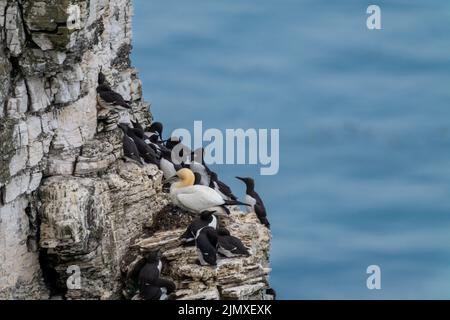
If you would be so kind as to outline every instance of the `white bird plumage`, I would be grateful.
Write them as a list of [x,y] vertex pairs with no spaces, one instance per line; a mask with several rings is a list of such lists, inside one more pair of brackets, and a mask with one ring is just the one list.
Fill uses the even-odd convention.
[[182,180],[172,184],[170,190],[171,199],[174,204],[186,210],[199,213],[207,209],[223,205],[226,203],[218,192],[209,187],[201,185],[193,185],[195,178],[193,173],[190,169],[184,168],[177,172],[177,176]]

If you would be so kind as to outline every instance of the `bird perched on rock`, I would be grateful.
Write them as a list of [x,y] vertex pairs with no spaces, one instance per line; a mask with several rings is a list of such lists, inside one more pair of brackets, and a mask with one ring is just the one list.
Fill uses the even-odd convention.
[[199,261],[201,265],[211,265],[215,266],[217,263],[217,258],[218,236],[216,230],[213,228],[208,226],[202,228],[198,230],[195,238],[195,242],[197,250]]
[[111,109],[117,111],[121,111],[131,109],[131,107],[127,101],[125,101],[123,97],[118,93],[112,90],[110,86],[106,82],[106,78],[102,72],[100,72],[98,78],[98,82],[99,84],[97,88],[97,100],[100,106],[105,109]]
[[186,230],[180,238],[181,241],[186,244],[194,243],[196,237],[197,231],[204,227],[208,226],[216,229],[218,221],[214,214],[216,211],[206,211],[201,212],[200,217],[192,221],[190,225],[188,226]]
[[142,165],[141,157],[140,156],[137,147],[132,138],[129,137],[126,132],[127,132],[127,126],[124,124],[119,124],[119,128],[121,128],[123,132],[123,150],[125,159],[138,164]]
[[232,236],[228,230],[224,228],[217,229],[218,239],[218,252],[223,255],[227,257],[234,257],[243,255],[246,256],[250,256],[250,253],[247,247],[244,246],[240,239],[236,237]]
[[176,172],[176,176],[169,179],[167,182],[171,182],[170,193],[171,199],[173,204],[185,210],[197,213],[214,208],[221,208],[228,214],[230,213],[226,206],[237,205],[247,205],[247,204],[234,200],[224,200],[218,192],[208,186],[200,185],[194,185],[195,179],[194,173],[189,168],[184,168]]
[[191,156],[192,160],[190,164],[190,168],[193,172],[197,172],[201,175],[201,179],[200,184],[205,186],[209,186],[210,184],[212,171],[208,168],[204,160],[204,150],[205,149],[201,148],[199,149],[194,151]]
[[145,132],[143,127],[142,126],[139,122],[138,120],[134,121],[131,120],[131,122],[133,126],[137,131],[138,129],[140,133],[141,131],[142,136],[144,136]]
[[217,173],[211,171],[210,176],[210,184],[209,186],[215,190],[221,195],[224,200],[237,200],[237,198],[232,192],[229,186],[224,183],[218,179]]
[[98,85],[107,85],[108,87],[108,82],[106,78],[106,77],[102,71],[100,71],[98,75]]
[[160,278],[162,268],[161,255],[160,251],[151,251],[144,257],[145,261],[145,265],[141,269],[139,273],[138,280],[139,287],[140,293],[144,299],[149,300],[165,300],[168,294],[172,293],[176,289],[176,285],[172,281]]
[[119,125],[124,132],[133,140],[139,152],[140,157],[142,157],[146,163],[149,163],[156,164],[159,168],[160,164],[160,160],[153,149],[145,143],[143,139],[138,136],[139,135],[134,128],[129,128],[128,124],[120,123]]
[[267,218],[266,210],[262,200],[257,192],[254,190],[255,184],[253,179],[249,177],[244,178],[240,177],[235,177],[242,181],[246,184],[246,193],[245,202],[249,205],[248,212],[255,212],[260,222],[270,229],[270,224]]
[[181,142],[180,138],[176,137],[170,137],[167,141],[166,139],[165,145],[167,148],[171,150],[176,146],[181,143]]
[[163,128],[163,124],[160,122],[153,122],[150,126],[147,131],[149,137],[153,135],[157,135],[158,136],[160,141],[164,140],[163,139],[162,136]]

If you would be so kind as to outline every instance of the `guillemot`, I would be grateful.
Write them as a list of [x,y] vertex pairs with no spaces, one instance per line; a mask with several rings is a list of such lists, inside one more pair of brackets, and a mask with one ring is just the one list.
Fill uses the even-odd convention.
[[240,177],[235,177],[242,181],[246,184],[246,193],[245,202],[250,206],[247,211],[251,212],[251,211],[255,212],[261,223],[265,225],[266,227],[270,229],[270,224],[267,218],[266,210],[263,202],[258,193],[254,189],[255,184],[253,179],[249,177],[244,178]]

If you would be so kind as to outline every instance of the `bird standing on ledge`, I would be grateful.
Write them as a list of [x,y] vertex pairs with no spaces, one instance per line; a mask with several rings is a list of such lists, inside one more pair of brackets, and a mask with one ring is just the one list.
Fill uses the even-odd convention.
[[242,181],[246,184],[246,195],[245,202],[250,206],[249,210],[255,212],[261,223],[265,225],[270,230],[270,224],[267,218],[266,210],[262,200],[259,195],[254,189],[254,180],[248,177],[244,178],[240,177],[235,177]]
[[228,215],[230,212],[226,206],[237,205],[247,205],[247,204],[234,200],[224,200],[218,192],[208,186],[200,185],[194,185],[195,179],[194,173],[189,168],[183,168],[177,172],[176,176],[169,179],[167,182],[172,182],[170,189],[170,194],[173,204],[185,210],[197,213],[216,207],[221,207]]
[[112,90],[110,86],[106,82],[106,78],[102,72],[100,72],[98,78],[98,86],[96,90],[97,92],[97,101],[101,108],[107,109],[111,109],[117,111],[129,110],[131,107],[127,101],[125,101],[123,97],[118,93]]

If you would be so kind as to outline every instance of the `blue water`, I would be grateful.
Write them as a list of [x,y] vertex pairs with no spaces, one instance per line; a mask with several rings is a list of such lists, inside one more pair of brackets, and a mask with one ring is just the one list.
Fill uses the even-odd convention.
[[[450,298],[450,40],[450,1],[422,0],[375,1],[382,9],[382,30],[370,31],[366,28],[366,7],[373,2],[357,0],[327,1],[323,0],[241,1],[217,0],[135,0],[133,64],[139,69],[146,99],[151,102],[154,117],[165,123],[167,132],[178,127],[192,129],[194,120],[203,120],[203,126],[211,128],[279,128],[281,137],[280,173],[274,176],[260,176],[258,166],[213,166],[222,178],[242,197],[244,188],[234,175],[251,175],[256,177],[257,189],[265,201],[273,228],[272,266],[271,283],[281,299],[333,299]],[[368,290],[366,286],[366,268],[373,264],[381,266],[381,290]]]

